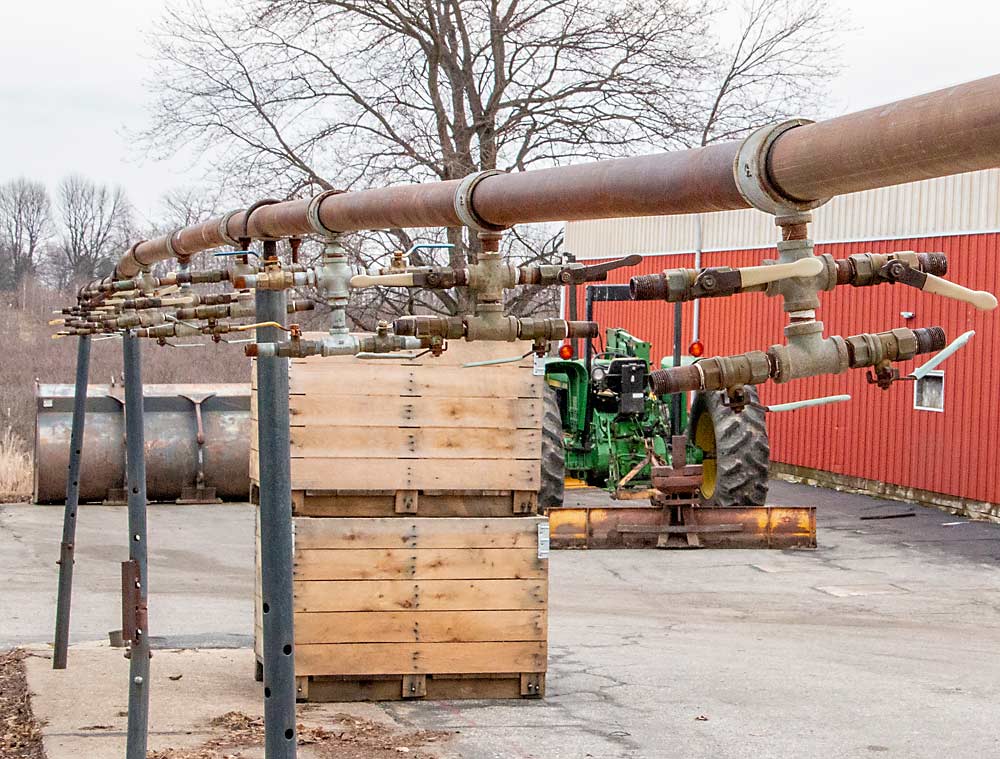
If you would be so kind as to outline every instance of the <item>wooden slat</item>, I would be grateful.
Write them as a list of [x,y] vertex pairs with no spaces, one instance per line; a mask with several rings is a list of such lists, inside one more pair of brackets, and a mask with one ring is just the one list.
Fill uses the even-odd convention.
[[[433,700],[481,699],[516,699],[522,697],[521,674],[497,673],[488,673],[473,675],[425,675],[426,698]],[[316,676],[309,677],[309,702],[388,701],[410,697],[402,690],[403,675],[383,676],[354,677]],[[532,697],[539,697],[544,694],[544,673],[531,673],[533,677],[540,678],[543,687]]]
[[540,478],[540,462],[536,460],[437,459],[413,460],[386,458],[344,458],[334,460],[292,458],[291,463],[291,480],[293,489],[373,489],[392,488],[397,490],[442,489],[466,489],[473,485],[486,490],[538,490]]
[[[505,343],[485,341],[471,343],[460,340],[454,340],[448,342],[448,349],[441,355],[436,357],[428,353],[417,360],[385,358],[366,362],[371,365],[426,366],[438,367],[459,366],[464,363],[516,356],[523,356],[532,349],[532,343],[528,341],[520,341]],[[302,359],[291,359],[293,367],[303,365],[347,366],[364,362],[366,360],[353,357],[311,357]],[[485,371],[515,371],[520,368],[532,368],[532,357],[528,356],[519,362],[502,364],[486,368]],[[304,333],[305,338],[321,338],[328,333],[322,332]]]
[[327,643],[458,642],[507,641],[545,641],[547,636],[547,620],[545,611],[516,610],[512,611],[470,611],[456,612],[442,611],[356,612],[302,613],[295,616],[295,644]]
[[446,398],[402,398],[380,397],[377,402],[369,402],[357,395],[323,395],[290,396],[291,427],[341,427],[345,426],[366,427],[452,427],[506,429],[541,429],[542,401],[538,399],[482,399],[458,397]]
[[297,550],[312,549],[345,549],[414,548],[427,549],[486,548],[537,548],[537,524],[547,521],[545,517],[491,518],[346,518],[334,519],[301,517],[295,519],[295,545]]
[[435,459],[475,458],[480,459],[535,459],[541,456],[541,431],[531,429],[459,428],[433,428],[353,427],[349,426],[325,427],[304,426],[291,428],[291,456],[303,458],[376,458]]
[[437,643],[304,644],[295,647],[296,675],[316,675],[331,674],[360,676],[365,675],[417,673],[431,674],[545,671],[547,649],[545,642],[448,642]]
[[294,583],[294,607],[297,612],[342,611],[392,611],[407,610],[452,611],[475,610],[526,610],[547,608],[547,582],[543,580],[504,580],[435,580],[307,581]]
[[[328,517],[382,517],[396,514],[394,493],[371,495],[351,493],[332,493],[293,491],[293,513],[297,516]],[[419,495],[418,515],[422,517],[509,517],[513,512],[512,494],[509,490],[500,496],[491,492],[466,495],[449,493],[428,495],[425,490]]]
[[374,365],[370,362],[359,361],[355,364],[341,367],[328,364],[309,364],[293,365],[289,378],[289,390],[292,395],[301,394],[315,395],[342,394],[353,391],[356,395],[373,398],[387,396],[452,397],[493,398],[541,397],[543,387],[542,378],[533,376],[530,370],[494,371],[441,366],[422,366]]
[[537,549],[483,548],[434,549],[412,548],[390,549],[380,548],[347,550],[296,550],[294,562],[295,580],[318,580],[477,579],[515,579],[544,578],[547,573],[547,561],[538,558]]

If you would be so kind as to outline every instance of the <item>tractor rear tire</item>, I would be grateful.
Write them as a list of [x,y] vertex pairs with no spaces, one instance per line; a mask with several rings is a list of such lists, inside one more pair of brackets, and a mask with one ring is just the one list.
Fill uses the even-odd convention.
[[[764,411],[758,406],[747,405],[742,412],[737,413],[723,403],[724,392],[702,392],[695,395],[690,414],[689,440],[704,451],[703,478],[700,495],[703,505],[719,507],[764,506],[768,490],[769,443]],[[748,400],[759,404],[757,389],[746,385]]]
[[563,444],[562,424],[558,401],[554,390],[546,385],[543,400],[543,408],[540,487],[538,497],[538,508],[543,514],[548,508],[561,506],[564,498],[565,456]]

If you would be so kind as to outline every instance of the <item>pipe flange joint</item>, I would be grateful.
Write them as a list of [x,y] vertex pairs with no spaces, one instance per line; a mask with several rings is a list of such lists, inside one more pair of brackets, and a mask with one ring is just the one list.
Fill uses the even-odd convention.
[[505,227],[489,223],[483,219],[476,213],[472,201],[472,196],[475,189],[482,180],[491,176],[499,175],[506,173],[496,169],[491,169],[470,174],[463,178],[456,190],[454,201],[454,210],[463,225],[478,232],[498,232],[503,231]]
[[228,225],[233,216],[242,211],[234,210],[224,214],[221,218],[218,227],[218,233],[225,243],[237,249],[241,247],[241,242],[237,239],[232,237],[228,232]]
[[810,210],[826,203],[829,198],[806,201],[786,196],[771,180],[767,170],[767,161],[770,150],[777,138],[786,132],[797,127],[813,123],[807,119],[792,119],[759,128],[748,136],[739,147],[733,166],[734,176],[739,192],[749,205],[766,213],[777,216]]
[[312,197],[309,202],[306,211],[307,220],[312,230],[318,235],[325,238],[335,238],[341,234],[341,231],[328,228],[322,222],[320,218],[320,207],[323,201],[329,197],[336,195],[342,194],[346,191],[335,189],[329,189]]

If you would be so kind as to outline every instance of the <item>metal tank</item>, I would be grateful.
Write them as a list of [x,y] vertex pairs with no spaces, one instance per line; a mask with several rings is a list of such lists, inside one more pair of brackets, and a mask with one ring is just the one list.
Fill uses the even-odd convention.
[[[154,501],[205,502],[249,499],[250,391],[249,384],[162,384],[144,386],[145,452],[148,498]],[[124,502],[124,388],[117,385],[90,385],[88,390],[79,500],[114,502]],[[74,388],[72,384],[35,384],[36,412],[34,452],[34,503],[61,503],[65,498]]]

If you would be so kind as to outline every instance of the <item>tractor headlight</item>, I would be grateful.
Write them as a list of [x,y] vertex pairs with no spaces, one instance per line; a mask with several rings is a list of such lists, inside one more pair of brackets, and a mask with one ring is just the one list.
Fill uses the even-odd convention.
[[591,378],[593,383],[599,383],[603,381],[607,374],[607,370],[602,366],[597,365],[593,367],[591,374]]

